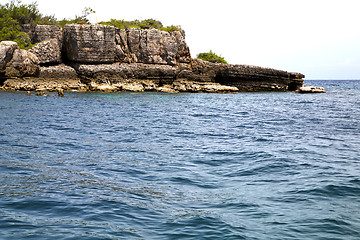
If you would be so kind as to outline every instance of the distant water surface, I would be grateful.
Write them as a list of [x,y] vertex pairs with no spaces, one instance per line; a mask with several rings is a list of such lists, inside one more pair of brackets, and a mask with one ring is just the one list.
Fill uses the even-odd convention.
[[327,94],[307,95],[289,93],[187,94],[137,93],[65,93],[65,98],[28,96],[23,92],[0,92],[0,239],[252,239],[360,239],[360,81],[307,81],[306,84],[322,86],[328,90]]

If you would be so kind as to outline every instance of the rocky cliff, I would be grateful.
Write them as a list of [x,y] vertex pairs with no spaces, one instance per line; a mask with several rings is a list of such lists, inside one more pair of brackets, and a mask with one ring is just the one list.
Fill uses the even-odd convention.
[[154,29],[119,29],[110,26],[75,24],[68,24],[64,28],[48,25],[23,25],[23,30],[27,32],[35,46],[27,51],[19,49],[15,42],[0,42],[0,83],[3,89],[35,90],[41,88],[47,90],[54,90],[60,88],[67,90],[114,91],[153,91],[176,92],[183,91],[200,92],[275,91],[291,91],[299,89],[303,84],[304,75],[274,69],[242,65],[236,65],[213,63],[191,58],[190,51],[185,40],[185,32],[181,30],[170,33]]

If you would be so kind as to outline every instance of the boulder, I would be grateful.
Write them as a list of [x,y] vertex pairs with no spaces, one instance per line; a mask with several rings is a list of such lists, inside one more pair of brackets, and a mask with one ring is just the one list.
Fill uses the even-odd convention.
[[56,64],[61,63],[61,50],[59,42],[57,39],[49,39],[51,40],[46,40],[37,44],[37,45],[30,49],[29,51],[37,56],[39,60],[39,63],[42,65]]
[[98,25],[76,24],[69,24],[64,26],[64,47],[66,55],[69,60],[73,62],[84,63],[113,63],[115,60],[115,50],[116,46],[115,39],[115,27],[109,26]]
[[12,59],[14,51],[19,48],[16,42],[10,41],[3,41],[1,42],[0,43],[0,71],[5,69],[7,63]]
[[68,80],[79,80],[79,78],[74,68],[71,67],[64,64],[58,64],[60,65],[52,66],[44,66],[40,67],[40,71],[39,78],[44,79],[55,79],[66,82]]
[[40,70],[39,61],[36,55],[32,53],[22,49],[15,49],[13,56],[11,60],[7,65],[5,69],[5,77],[23,77],[38,76],[40,72]]

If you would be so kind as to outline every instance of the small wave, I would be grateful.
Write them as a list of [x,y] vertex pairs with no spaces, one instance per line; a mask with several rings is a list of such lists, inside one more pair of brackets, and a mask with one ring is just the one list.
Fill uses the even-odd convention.
[[305,190],[300,190],[292,192],[292,193],[296,194],[305,195],[309,196],[311,199],[311,196],[329,197],[333,198],[334,197],[356,197],[360,196],[360,187],[358,186],[350,186],[349,184],[345,185],[344,184],[338,185],[330,184],[323,187],[321,187]]

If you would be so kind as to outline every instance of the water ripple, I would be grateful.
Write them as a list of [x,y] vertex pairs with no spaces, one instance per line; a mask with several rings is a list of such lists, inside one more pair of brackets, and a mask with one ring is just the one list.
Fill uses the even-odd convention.
[[0,223],[1,239],[254,239],[360,239],[360,167],[359,163],[360,155],[360,86],[359,81],[329,81],[314,83],[327,87],[328,93],[320,95],[300,95],[289,93],[190,94],[133,93],[67,93],[65,98],[27,96],[20,92],[0,92]]

